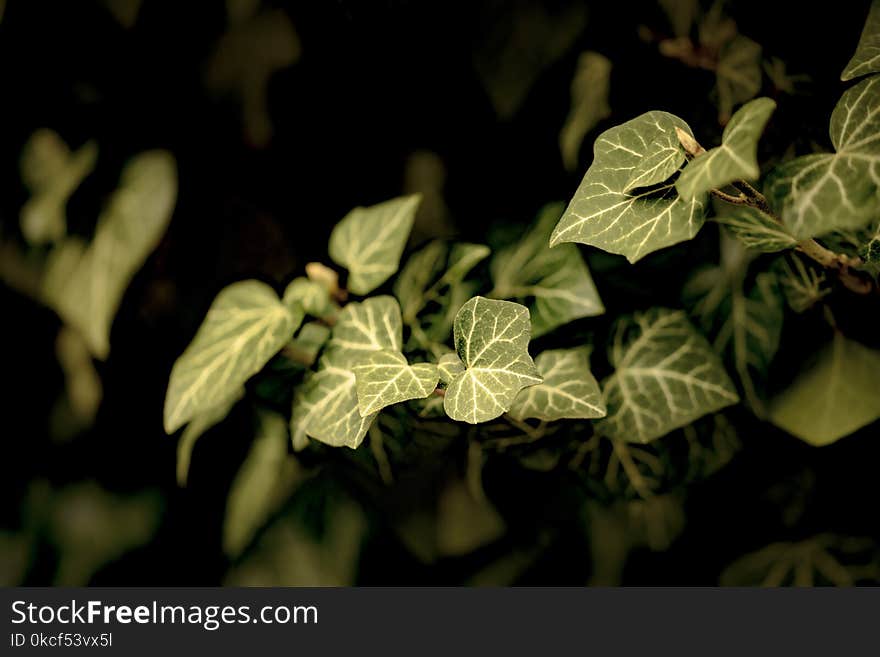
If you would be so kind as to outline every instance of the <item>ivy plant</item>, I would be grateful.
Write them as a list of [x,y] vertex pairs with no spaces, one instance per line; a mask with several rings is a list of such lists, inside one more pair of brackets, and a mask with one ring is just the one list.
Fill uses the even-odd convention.
[[[643,517],[649,544],[663,544],[656,527],[675,526],[679,505],[665,480],[664,464],[676,461],[671,442],[684,435],[691,458],[679,479],[694,479],[720,467],[732,453],[728,415],[738,408],[814,446],[831,444],[880,418],[880,353],[837,324],[829,299],[838,294],[876,300],[880,267],[880,11],[875,3],[855,54],[840,78],[847,83],[829,118],[830,152],[760,160],[762,134],[773,122],[778,103],[768,97],[752,98],[731,114],[717,143],[711,144],[682,118],[657,108],[603,131],[594,141],[592,162],[568,203],[549,203],[519,237],[497,248],[466,242],[432,241],[407,251],[421,195],[413,194],[350,210],[329,235],[329,263],[310,263],[282,289],[257,280],[238,281],[218,292],[193,340],[173,366],[165,400],[165,431],[184,430],[179,443],[179,479],[184,483],[195,441],[245,397],[260,406],[256,440],[233,489],[227,513],[227,552],[238,554],[277,504],[277,490],[287,490],[307,475],[302,467],[284,468],[284,435],[289,433],[293,462],[315,464],[340,448],[374,460],[382,481],[391,482],[393,471],[448,447],[448,436],[467,436],[469,465],[480,471],[485,453],[525,444],[538,446],[521,458],[525,468],[554,469],[562,462],[589,479],[598,467],[606,490],[625,490],[640,501],[631,518]],[[696,237],[708,222],[718,225],[718,260],[695,267],[683,288],[680,307],[641,307],[615,313],[606,336],[589,327],[607,308],[585,255],[603,251],[636,263]],[[826,326],[827,342],[803,359],[803,370],[782,383],[769,381],[785,323],[805,321],[818,314]],[[576,142],[607,113],[605,92],[598,108],[574,111],[562,140],[567,164],[576,161]],[[746,101],[723,75],[737,49],[723,55],[717,72],[723,108]],[[575,440],[541,450],[541,440],[561,427]],[[583,74],[607,87],[608,68]]]

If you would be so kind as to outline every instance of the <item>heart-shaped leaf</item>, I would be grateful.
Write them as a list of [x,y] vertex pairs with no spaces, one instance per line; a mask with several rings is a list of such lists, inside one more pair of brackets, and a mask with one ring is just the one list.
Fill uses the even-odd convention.
[[371,352],[353,368],[355,372],[359,411],[362,416],[367,416],[393,404],[413,399],[422,399],[432,394],[436,387],[440,377],[437,365],[430,363],[419,363],[410,365],[402,353],[388,350]]
[[453,377],[447,388],[444,400],[444,409],[452,419],[474,424],[491,420],[507,412],[521,388],[539,383],[541,379],[528,350],[530,331],[529,311],[517,303],[474,297],[462,306],[455,318],[454,337],[457,353],[465,368],[463,372]]
[[880,72],[880,2],[874,0],[872,4],[855,53],[841,75],[841,80],[846,81],[865,75]]

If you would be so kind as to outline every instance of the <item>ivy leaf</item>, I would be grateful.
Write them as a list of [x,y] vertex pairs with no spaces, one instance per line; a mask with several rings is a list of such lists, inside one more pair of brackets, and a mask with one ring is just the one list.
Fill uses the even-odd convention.
[[826,234],[837,229],[858,228],[875,218],[880,210],[880,76],[871,76],[845,92],[832,113],[830,124],[830,134],[836,153],[806,155],[782,164],[771,172],[765,184],[765,192],[770,203],[796,238],[803,239]]
[[290,338],[303,319],[302,311],[294,315],[280,300],[272,288],[260,281],[248,280],[235,283],[223,289],[214,300],[203,323],[191,343],[173,366],[165,401],[164,422],[166,432],[171,433],[198,415],[225,402],[252,376],[258,372],[281,348]]
[[769,215],[757,209],[745,206],[739,206],[727,210],[725,214],[715,218],[716,222],[723,225],[746,247],[753,250],[767,253],[781,251],[793,248],[797,245],[797,240],[777,221]]
[[704,269],[694,275],[685,287],[684,296],[705,331],[713,337],[713,346],[717,354],[728,359],[735,369],[748,404],[757,415],[762,417],[766,414],[763,387],[770,364],[778,350],[784,315],[784,302],[776,275],[769,272],[759,273],[750,287],[745,282],[749,260],[741,246],[730,238],[722,239],[721,265]]
[[484,245],[465,243],[455,243],[450,247],[442,241],[436,240],[411,256],[395,282],[394,293],[400,301],[404,323],[412,325],[429,302],[435,303],[440,307],[432,318],[424,318],[425,332],[429,334],[437,334],[434,339],[441,341],[445,340],[459,306],[451,308],[452,302],[461,297],[461,284],[465,277],[472,269],[489,255],[490,249]]
[[587,51],[581,54],[578,60],[577,69],[571,83],[571,107],[559,136],[559,144],[564,165],[567,170],[572,171],[576,169],[580,150],[584,137],[602,120],[610,115],[610,107],[608,103],[611,62],[601,54]]
[[408,196],[400,197],[368,207],[356,207],[341,220],[332,231],[329,244],[329,254],[333,261],[349,270],[348,287],[355,294],[366,295],[384,282],[398,270],[400,260],[412,227],[415,215],[421,200],[420,193]]
[[307,375],[302,384],[295,389],[291,423],[291,431],[294,448],[298,450],[306,446],[308,436],[331,446],[358,447],[377,414],[373,412],[364,416],[360,413],[356,379],[354,368],[369,361],[374,352],[387,351],[400,352],[402,347],[402,326],[400,308],[396,300],[389,296],[377,296],[358,302],[349,303],[343,308],[333,329],[330,341],[319,363],[317,372]]
[[452,352],[442,355],[437,363],[440,380],[447,385],[457,376],[464,372],[465,367],[456,353]]
[[604,309],[588,269],[575,245],[564,244],[552,250],[547,246],[550,235],[563,210],[562,204],[550,204],[542,210],[535,225],[518,243],[500,252],[492,259],[491,272],[495,288],[492,295],[501,298],[534,299],[529,306],[532,322],[532,336],[537,337],[573,320],[602,314]]
[[309,374],[295,391],[291,419],[291,432],[294,449],[301,450],[307,446],[307,436],[331,446],[346,446],[354,449],[359,446],[378,412],[365,417],[360,415],[356,385],[356,378],[350,366],[350,355],[346,355],[343,350],[331,348],[322,356],[317,372]]
[[527,349],[530,335],[529,311],[524,307],[513,302],[492,300],[477,296],[465,303],[456,315],[454,326],[454,337],[457,353],[466,370],[451,379],[444,398],[444,408],[449,418],[474,424],[491,420],[507,412],[521,388],[539,383],[541,379]]
[[286,350],[290,351],[297,356],[299,362],[311,364],[316,360],[321,349],[328,340],[331,332],[327,326],[318,322],[304,323],[295,339],[291,341]]
[[670,178],[686,159],[676,133],[676,127],[692,136],[689,127],[680,119],[666,112],[652,111],[606,131],[595,141],[593,161],[561,220],[553,232],[550,242],[551,247],[564,242],[578,242],[595,246],[609,252],[625,255],[632,263],[653,251],[692,238],[702,226],[706,203],[706,198],[697,198],[687,201],[679,197]]
[[177,447],[177,463],[176,472],[178,486],[185,487],[187,483],[192,454],[196,443],[200,437],[210,429],[224,420],[235,405],[245,395],[245,389],[241,387],[234,391],[227,400],[210,409],[203,411],[195,416],[187,425],[181,435]]
[[373,352],[354,367],[356,382],[359,412],[363,416],[367,416],[393,404],[414,399],[422,399],[432,394],[436,387],[440,377],[437,365],[430,363],[419,363],[410,365],[403,353],[387,350]]
[[872,4],[855,53],[841,75],[841,81],[847,81],[865,75],[880,72],[880,2],[874,0]]
[[742,35],[737,35],[721,48],[716,69],[716,76],[719,112],[719,121],[722,125],[727,123],[735,106],[753,98],[760,92],[762,81],[762,49],[760,44]]
[[402,324],[399,303],[391,296],[384,295],[369,298],[362,302],[351,302],[344,307],[333,329],[330,345],[337,353],[337,360],[343,359],[353,363],[370,352],[383,350],[402,351]]
[[859,254],[867,263],[874,264],[880,264],[880,223],[878,223],[868,238],[861,246],[859,250]]
[[691,324],[683,312],[664,309],[652,309],[617,324],[609,354],[610,361],[616,371],[602,384],[609,415],[596,424],[596,430],[609,438],[633,442],[648,443],[701,417],[737,402],[738,396],[719,359],[707,341]]
[[589,348],[547,350],[538,355],[535,361],[538,372],[543,378],[543,382],[521,390],[508,412],[514,419],[521,420],[529,418],[551,421],[569,418],[598,418],[606,415],[606,409],[598,383],[590,372],[589,361]]
[[[44,296],[66,322],[81,332],[93,354],[101,360],[109,355],[109,337],[111,325],[124,293],[134,275],[160,241],[171,218],[177,191],[176,168],[173,157],[165,151],[154,151],[141,154],[131,160],[123,170],[119,187],[98,219],[95,237],[65,277],[48,270],[46,281],[53,284],[43,288]],[[71,266],[71,262],[65,260],[65,266]]]
[[796,378],[794,382],[777,396],[771,403],[770,420],[779,427],[814,446],[828,445],[873,422],[880,417],[880,351],[868,348],[837,333],[832,341],[818,356],[818,360]]
[[737,180],[753,180],[759,178],[760,170],[757,159],[757,144],[765,126],[776,106],[775,102],[768,98],[759,98],[748,103],[738,110],[724,129],[721,145],[696,156],[685,168],[676,182],[676,188],[681,197],[688,199],[708,193],[713,189],[719,189]]
[[294,458],[288,455],[286,422],[282,416],[273,412],[262,412],[259,418],[257,434],[249,451],[232,484],[226,508],[223,530],[223,551],[233,559],[241,554],[251,541],[258,530],[280,506],[293,489],[305,477],[305,471]]
[[325,286],[317,282],[304,277],[297,277],[288,285],[283,294],[283,303],[289,307],[298,303],[308,315],[321,318],[333,315],[337,309],[334,302]]

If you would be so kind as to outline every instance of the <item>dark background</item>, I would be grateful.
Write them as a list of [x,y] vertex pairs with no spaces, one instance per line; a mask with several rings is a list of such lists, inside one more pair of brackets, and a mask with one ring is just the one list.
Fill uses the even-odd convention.
[[[164,392],[172,362],[189,342],[215,293],[231,281],[255,276],[281,287],[309,261],[324,258],[330,229],[351,207],[380,201],[401,193],[406,158],[417,149],[436,152],[446,165],[445,199],[460,237],[480,242],[495,224],[525,225],[546,201],[569,198],[589,163],[590,143],[602,129],[653,108],[684,116],[705,145],[720,136],[715,107],[708,100],[714,76],[658,55],[656,45],[639,39],[638,24],[664,25],[661,11],[651,2],[587,2],[587,25],[572,48],[540,76],[511,120],[499,121],[473,67],[473,54],[490,26],[522,2],[345,1],[269,3],[287,12],[301,40],[302,58],[270,79],[269,105],[275,133],[267,148],[248,145],[237,105],[207,92],[202,81],[207,60],[226,26],[223,3],[145,2],[135,26],[126,31],[98,2],[9,2],[0,27],[0,82],[3,94],[0,134],[0,216],[5,234],[16,230],[19,209],[27,197],[17,168],[20,150],[34,129],[50,126],[74,147],[94,138],[101,149],[96,171],[71,198],[67,214],[73,232],[87,234],[125,159],[146,148],[168,148],[177,158],[180,185],[177,207],[167,235],[130,286],[113,328],[111,358],[98,365],[106,393],[94,428],[63,446],[50,442],[45,420],[64,383],[51,346],[60,323],[53,313],[0,284],[3,319],[3,443],[0,524],[13,529],[22,523],[20,508],[29,480],[43,476],[58,485],[88,477],[119,493],[159,486],[167,497],[163,525],[154,541],[97,573],[95,584],[216,584],[227,566],[219,547],[224,495],[248,444],[242,435],[247,420],[236,413],[195,450],[190,488],[179,490],[174,480],[175,440],[161,430]],[[735,462],[689,495],[687,529],[670,551],[637,553],[627,567],[625,584],[713,584],[725,563],[775,540],[793,540],[824,531],[878,538],[876,468],[880,451],[876,425],[820,450],[755,422]],[[761,150],[779,152],[793,142],[827,144],[827,118],[844,87],[838,76],[853,51],[866,14],[867,2],[808,3],[804,2],[728,2],[740,30],[811,81],[799,96],[775,95],[779,105]],[[593,273],[610,314],[657,302],[677,306],[689,249],[711,252],[715,237],[708,228],[694,243],[645,260],[632,271],[598,262]],[[579,51],[596,50],[613,61],[609,119],[586,137],[578,172],[565,172],[556,140],[569,106],[569,86]],[[365,554],[359,579],[364,583],[450,583],[456,580],[456,564],[426,570],[407,557],[393,540],[380,534]],[[584,541],[572,538],[530,570],[523,583],[577,583],[585,580],[590,566]],[[794,527],[782,523],[779,502],[767,493],[780,483],[792,482],[781,494],[802,498],[806,511]],[[37,558],[26,581],[38,585],[52,580],[52,560]],[[793,365],[799,361],[798,336],[785,333],[780,361]],[[547,9],[559,12],[571,2],[546,2]],[[550,503],[537,491],[530,504]]]

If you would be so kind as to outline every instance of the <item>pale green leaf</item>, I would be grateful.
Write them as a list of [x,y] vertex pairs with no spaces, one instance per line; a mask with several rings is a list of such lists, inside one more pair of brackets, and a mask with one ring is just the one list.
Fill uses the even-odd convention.
[[692,136],[689,127],[680,119],[668,113],[652,111],[602,133],[594,144],[594,160],[551,237],[551,247],[564,242],[578,242],[595,246],[609,252],[625,255],[630,262],[634,262],[651,252],[694,237],[703,224],[706,200],[700,197],[687,202],[677,195],[673,181],[669,180],[685,160],[685,154],[676,136],[676,127]]
[[805,264],[801,257],[793,256],[779,260],[777,269],[782,290],[789,306],[797,313],[801,313],[812,307],[831,292],[831,288],[827,284],[825,273]]
[[192,455],[197,440],[207,431],[224,420],[235,405],[245,394],[245,388],[239,388],[231,394],[229,398],[212,408],[201,412],[191,419],[180,436],[177,447],[177,465],[176,472],[178,486],[185,487],[187,483]]
[[760,170],[757,159],[757,144],[765,126],[776,106],[775,102],[768,98],[759,98],[746,104],[735,113],[723,132],[721,145],[696,156],[685,168],[676,182],[676,189],[682,197],[688,199],[708,193],[713,189],[720,189],[737,180],[753,180],[759,178]]
[[880,1],[874,0],[871,4],[870,10],[857,47],[856,51],[841,75],[841,80],[847,81],[863,75],[880,73]]
[[453,378],[449,384],[444,399],[444,407],[450,418],[474,424],[494,419],[509,409],[519,391],[524,387],[540,383],[541,379],[529,353],[530,323],[528,309],[516,303],[474,297],[462,306],[456,316],[454,326],[454,339],[458,355],[465,367],[464,371]]
[[719,114],[719,123],[726,124],[730,119],[734,107],[753,98],[760,92],[762,81],[762,48],[758,43],[742,35],[737,35],[721,47],[716,68],[716,74]]
[[402,322],[399,304],[393,297],[385,295],[369,298],[360,303],[354,302],[348,303],[342,310],[332,331],[330,346],[337,352],[336,361],[348,360],[352,365],[361,357],[373,351],[385,350],[402,351]]
[[609,416],[596,423],[596,431],[611,438],[631,442],[647,443],[708,414],[737,402],[738,396],[718,357],[704,337],[692,326],[683,312],[663,309],[653,309],[634,316],[631,321],[618,322],[609,352],[609,358],[616,371],[602,384]]
[[254,280],[248,280],[235,283],[225,288],[217,295],[194,339],[173,366],[165,402],[164,422],[166,432],[171,433],[201,413],[216,407],[226,400],[269,361],[291,337],[303,318],[302,311],[296,317],[282,303],[275,292],[267,284]]
[[815,446],[828,445],[877,420],[880,416],[880,351],[868,348],[837,333],[832,342],[820,352],[817,360],[796,378],[792,384],[781,392],[771,403],[770,420],[777,426]]
[[367,416],[393,404],[413,399],[422,399],[433,393],[439,380],[439,373],[437,365],[430,363],[419,363],[410,365],[403,353],[387,350],[371,352],[353,368],[355,374],[359,409],[361,416]]
[[440,357],[437,364],[440,379],[444,384],[448,385],[455,377],[464,372],[465,367],[456,353],[447,353]]
[[772,171],[765,184],[765,192],[771,204],[795,237],[801,239],[822,235],[838,229],[859,228],[880,215],[880,76],[872,76],[860,82],[845,92],[832,113],[830,124],[830,134],[836,153],[806,155],[784,163]]
[[611,61],[599,53],[589,51],[581,54],[578,60],[577,68],[570,87],[571,99],[571,107],[559,136],[559,144],[565,169],[572,171],[577,167],[579,153],[584,137],[603,119],[610,115],[610,107],[608,103]]
[[359,446],[377,414],[373,413],[365,417],[360,416],[355,375],[351,369],[351,355],[330,347],[322,357],[317,372],[309,374],[300,386],[295,389],[291,421],[291,432],[294,449],[299,450],[306,448],[308,436],[331,446],[346,446],[353,449]]
[[725,226],[746,247],[753,250],[763,252],[776,252],[793,248],[797,245],[797,240],[775,219],[769,215],[757,209],[745,206],[727,208],[724,214],[715,218],[716,222]]
[[259,417],[258,428],[254,441],[232,484],[227,502],[223,530],[223,551],[233,559],[241,554],[252,540],[255,534],[277,510],[293,489],[305,477],[305,472],[294,457],[288,455],[286,420],[275,412],[262,412]]
[[537,337],[573,320],[603,314],[604,308],[589,272],[576,246],[565,244],[553,249],[548,248],[548,240],[563,209],[562,204],[551,204],[542,210],[533,228],[516,244],[498,253],[492,260],[491,271],[494,287],[492,296],[529,302],[533,337]]
[[304,277],[296,277],[286,288],[282,298],[285,305],[290,307],[297,302],[307,314],[316,317],[326,317],[335,314],[336,305],[325,286],[317,282]]
[[860,247],[859,254],[867,263],[874,264],[880,264],[880,222],[874,228],[869,235],[868,239]]
[[309,436],[325,444],[355,448],[361,443],[377,413],[360,414],[356,377],[353,368],[369,359],[373,353],[384,350],[398,352],[402,350],[402,322],[398,302],[391,296],[377,296],[361,302],[351,302],[344,307],[332,332],[330,341],[319,363],[317,372],[308,375],[295,392],[291,422],[291,430],[294,448],[298,450],[305,447]]
[[309,322],[303,324],[297,336],[289,343],[285,349],[285,353],[291,352],[297,362],[311,365],[316,359],[321,349],[328,340],[331,333],[330,328],[325,325],[318,322]]
[[102,360],[110,353],[109,337],[111,325],[124,293],[134,275],[160,241],[170,220],[177,193],[176,165],[172,156],[163,150],[138,154],[123,170],[119,187],[98,219],[95,237],[66,279],[48,272],[46,281],[52,283],[51,287],[44,286],[45,296],[64,320],[82,333],[94,355]]
[[590,371],[588,348],[575,348],[544,351],[536,357],[535,362],[538,372],[543,378],[543,382],[521,390],[508,412],[514,419],[523,420],[529,418],[551,421],[569,418],[597,418],[605,416],[606,410],[601,391],[597,382]]
[[[404,322],[411,325],[430,300],[437,303],[444,309],[448,304],[451,288],[459,285],[464,278],[475,266],[489,255],[490,249],[484,245],[465,243],[456,243],[449,247],[440,240],[431,243],[411,256],[395,282],[394,292],[400,302]],[[457,312],[457,307],[451,313]]]
[[47,129],[40,129],[33,134],[23,149],[21,163],[22,179],[34,195],[22,207],[20,219],[22,233],[29,244],[40,245],[58,241],[66,234],[67,225],[65,210],[68,199],[81,183],[93,170],[97,159],[97,147],[94,142],[88,142],[73,154],[57,133]]
[[408,239],[421,198],[418,193],[410,196],[400,197],[368,207],[358,207],[353,209],[336,225],[331,234],[329,246],[330,257],[338,264],[349,270],[348,289],[356,294],[363,295],[367,294],[383,283],[398,270],[400,259]]

